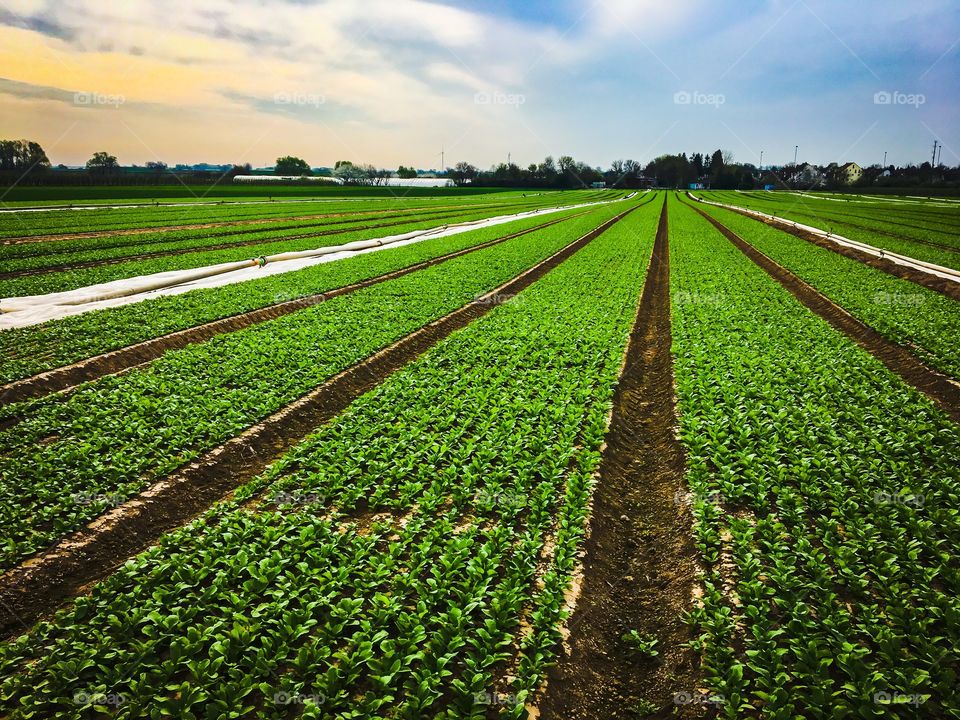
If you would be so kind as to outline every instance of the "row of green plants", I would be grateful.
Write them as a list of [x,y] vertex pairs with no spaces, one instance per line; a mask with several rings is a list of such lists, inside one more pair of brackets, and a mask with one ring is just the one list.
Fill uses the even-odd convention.
[[835,198],[813,197],[805,193],[801,195],[783,195],[769,193],[720,193],[728,197],[743,197],[768,203],[795,205],[798,210],[813,212],[825,211],[840,222],[869,226],[901,234],[909,238],[935,240],[942,238],[948,243],[955,238],[956,227],[960,221],[960,207],[943,208],[933,205],[914,205],[902,203],[879,203],[875,201],[854,199],[849,201],[839,201]]
[[659,203],[636,210],[532,286],[449,338],[386,381],[199,520],[164,537],[156,547],[129,562],[70,608],[0,648],[0,703],[8,717],[94,717],[99,709],[119,717],[240,718],[447,718],[526,717],[524,706],[556,652],[565,589],[575,563],[613,390],[638,301],[657,221]]
[[[816,193],[804,193],[785,196],[807,201],[814,201],[810,204],[817,205],[818,200],[830,201],[833,211],[854,218],[872,219],[877,211],[884,212],[892,211],[899,220],[897,223],[907,227],[915,226],[928,227],[939,230],[955,225],[957,221],[957,212],[960,208],[957,204],[914,199],[910,200],[899,199],[895,201],[883,198],[854,196],[839,197],[834,194]],[[781,193],[753,192],[743,194],[744,196],[767,201],[777,201]]]
[[685,444],[696,540],[703,567],[701,598],[691,611],[706,682],[723,704],[721,715],[728,718],[875,718],[960,717],[960,578],[957,549],[960,545],[960,430],[940,410],[869,355],[810,312],[691,209],[671,199],[671,273],[673,345],[681,440]]
[[482,203],[437,202],[425,205],[418,204],[400,208],[383,209],[374,202],[362,204],[354,203],[354,207],[330,212],[315,208],[308,214],[297,213],[274,216],[265,221],[239,225],[224,223],[190,223],[211,225],[209,227],[172,229],[153,227],[141,231],[134,228],[121,228],[135,231],[130,234],[112,235],[96,235],[80,238],[17,243],[0,245],[0,260],[6,260],[6,270],[27,269],[32,266],[113,258],[129,254],[250,241],[287,231],[307,232],[313,229],[335,229],[343,225],[356,224],[360,225],[412,217],[479,211],[489,208],[530,208],[552,206],[558,203],[544,198],[516,199]]
[[960,326],[960,303],[942,294],[906,280],[895,277],[734,212],[705,205],[697,205],[762,252],[794,273],[857,318],[890,340],[910,349],[929,366],[955,378],[960,378],[960,345],[956,341],[957,330]]
[[624,209],[621,203],[550,227],[248,328],[167,353],[147,367],[86,384],[71,392],[0,407],[0,419],[20,418],[0,433],[0,567],[7,567],[203,453],[298,398],[333,375],[505,282]]
[[957,251],[939,248],[919,241],[927,241],[960,249],[960,244],[956,240],[960,225],[960,217],[948,225],[937,225],[941,229],[907,227],[898,222],[899,212],[895,209],[871,207],[869,218],[857,218],[853,224],[862,226],[873,225],[874,230],[850,226],[851,220],[833,207],[840,203],[827,200],[812,200],[802,197],[779,197],[763,202],[745,198],[739,193],[716,193],[706,193],[705,198],[756,210],[839,234],[847,238],[924,261],[952,268],[960,268],[960,255]]
[[431,197],[398,195],[393,197],[344,199],[333,198],[321,201],[275,202],[264,201],[246,204],[203,205],[201,197],[196,204],[168,205],[159,204],[155,207],[108,208],[92,210],[52,210],[41,212],[16,212],[0,214],[0,237],[27,237],[36,235],[158,227],[200,223],[219,223],[239,220],[281,217],[339,212],[356,212],[363,209],[377,210],[384,212],[447,205],[465,205],[518,202],[525,199],[521,193],[498,193],[483,195],[439,196]]
[[[348,226],[335,226],[344,233],[316,236],[288,230],[269,230],[245,240],[263,238],[257,244],[217,249],[190,248],[196,241],[185,242],[189,249],[177,254],[150,258],[122,260],[92,267],[77,268],[5,279],[0,279],[0,296],[5,297],[36,295],[64,291],[130,277],[168,271],[194,268],[287,252],[309,250],[317,247],[379,237],[433,227],[529,210],[532,206],[519,205],[515,206],[491,206],[470,211],[426,212],[373,224],[389,226],[350,231]],[[366,220],[359,220],[352,224],[361,229],[370,223]],[[112,251],[92,251],[92,255],[113,255]]]
[[155,297],[138,303],[95,311],[33,326],[0,332],[0,383],[10,382],[173,332],[292,299],[310,296],[357,282],[517,232],[553,219],[579,214],[581,209],[514,221],[505,224],[347,258],[283,274],[226,286],[193,290],[181,295]]

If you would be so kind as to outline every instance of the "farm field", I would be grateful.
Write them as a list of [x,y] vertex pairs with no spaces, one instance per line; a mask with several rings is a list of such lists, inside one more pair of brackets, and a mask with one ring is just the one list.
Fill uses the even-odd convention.
[[[960,718],[960,282],[895,268],[675,191],[437,192],[397,196],[297,198],[281,201],[183,205],[0,213],[0,310],[39,296],[244,260],[410,234],[409,240],[219,285],[173,284],[133,294],[122,303],[0,330],[0,718],[544,718]],[[693,191],[697,197],[794,220],[921,261],[960,269],[960,203],[787,193]],[[58,196],[18,200],[121,205],[139,194]],[[412,235],[472,221],[455,234]]]
[[828,230],[845,237],[928,262],[960,270],[960,203],[924,201],[909,202],[869,199],[858,196],[840,200],[822,195],[818,196],[802,193],[708,191],[701,194],[706,199],[752,209]]

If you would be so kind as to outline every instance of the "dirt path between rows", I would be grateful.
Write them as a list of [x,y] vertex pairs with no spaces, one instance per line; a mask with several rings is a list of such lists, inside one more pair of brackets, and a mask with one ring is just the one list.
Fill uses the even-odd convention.
[[165,532],[185,524],[241,484],[254,477],[319,426],[336,416],[354,401],[458,329],[463,328],[544,276],[633,210],[634,205],[482,297],[417,330],[388,347],[340,373],[306,395],[204,455],[45,551],[0,575],[0,638],[8,638],[29,629],[30,624],[47,615],[84,588],[109,574],[130,557],[148,548]]
[[909,280],[917,284],[941,293],[956,300],[960,300],[960,286],[951,281],[934,277],[926,273],[901,265],[890,260],[877,258],[865,252],[831,242],[817,235],[795,227],[791,221],[757,217],[742,209],[726,207],[726,209],[765,224],[826,249],[902,279]]
[[862,322],[786,268],[757,249],[713,217],[699,208],[692,208],[705,218],[744,254],[790,292],[805,306],[874,356],[906,382],[929,397],[955,422],[960,423],[960,384],[928,367],[907,349],[888,340],[871,327]]
[[[682,703],[697,692],[696,657],[684,646],[693,636],[682,615],[691,607],[697,570],[689,509],[685,503],[684,452],[675,434],[676,419],[672,368],[667,207],[664,203],[647,277],[614,401],[612,416],[594,495],[581,596],[567,627],[570,633],[568,653],[549,673],[546,695],[539,707],[543,720],[610,720],[643,717],[697,717],[703,708]],[[633,659],[620,636],[631,630],[658,639],[658,659]],[[643,700],[658,708],[654,714],[639,711]]]
[[[349,285],[316,294],[290,300],[189,328],[93,357],[0,387],[0,405],[18,402],[52,393],[71,389],[80,384],[145,365],[169,351],[206,341],[217,335],[236,331],[290,314],[333,298],[384,282],[557,224],[569,218],[559,218],[473,246],[443,255]],[[579,217],[588,211],[570,217]]]

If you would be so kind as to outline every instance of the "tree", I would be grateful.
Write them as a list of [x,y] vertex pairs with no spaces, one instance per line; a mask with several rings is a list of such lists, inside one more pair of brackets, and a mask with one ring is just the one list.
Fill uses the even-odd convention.
[[722,172],[724,164],[723,152],[718,148],[711,156],[710,165],[710,172],[713,177],[717,177]]
[[411,167],[407,167],[400,165],[397,171],[397,176],[400,178],[408,179],[417,177],[417,172],[415,168]]
[[86,169],[91,172],[98,173],[107,173],[112,172],[119,168],[117,158],[104,151],[96,152],[86,163]]
[[307,176],[312,174],[309,164],[303,159],[293,156],[285,156],[277,158],[274,171],[274,175],[287,176]]
[[161,161],[148,161],[146,164],[146,168],[154,171],[159,173],[164,171],[168,168],[167,164]]
[[50,162],[42,148],[38,143],[25,140],[0,140],[0,170],[12,170],[25,172],[50,169]]
[[234,164],[232,168],[227,173],[227,177],[233,178],[239,175],[248,175],[252,173],[252,167],[250,163],[246,163],[242,165]]
[[704,165],[704,156],[700,153],[694,153],[691,158],[690,162],[691,168],[691,172],[695,180],[699,180],[703,175],[705,170]]
[[468,180],[471,181],[477,176],[477,168],[469,163],[462,161],[456,164],[449,174],[449,175],[457,185],[464,185]]
[[351,161],[337,161],[335,168],[333,172],[333,176],[339,179],[345,184],[361,184],[366,178],[366,174],[362,167],[355,166]]

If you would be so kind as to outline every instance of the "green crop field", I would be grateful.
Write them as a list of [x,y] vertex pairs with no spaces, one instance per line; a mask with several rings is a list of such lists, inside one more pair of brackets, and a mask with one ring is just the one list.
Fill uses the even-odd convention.
[[649,190],[330,192],[279,186],[272,202],[254,187],[207,203],[139,188],[27,188],[5,200],[0,235],[0,718],[548,719],[655,717],[769,718],[960,718],[960,203],[813,193]]

